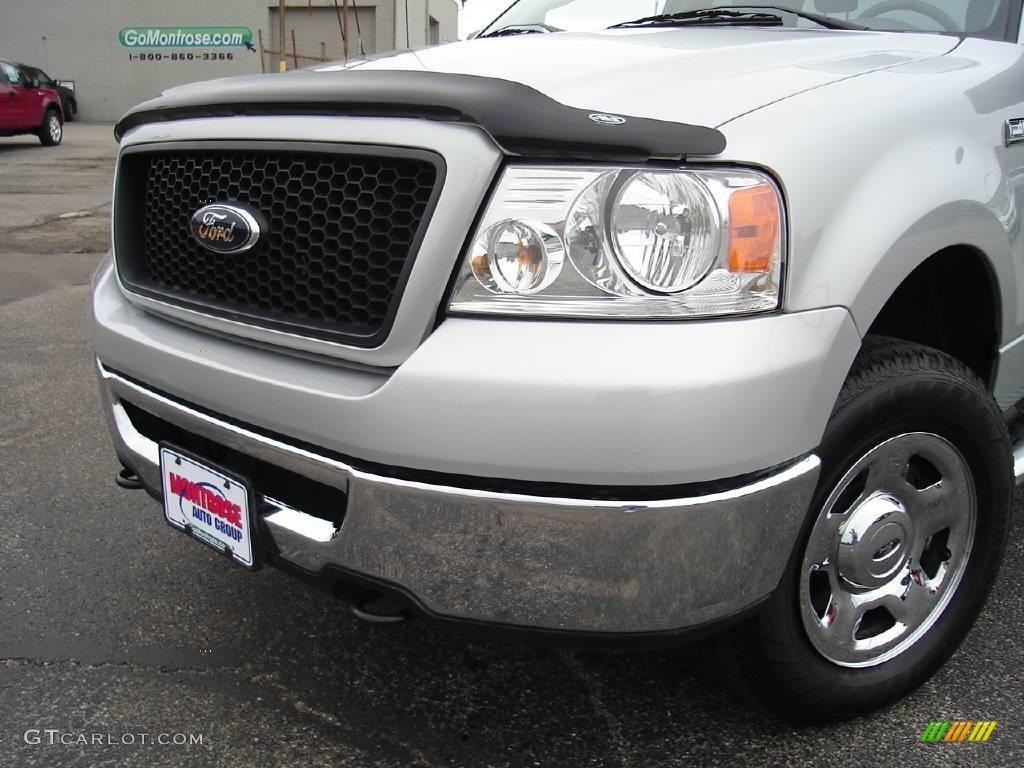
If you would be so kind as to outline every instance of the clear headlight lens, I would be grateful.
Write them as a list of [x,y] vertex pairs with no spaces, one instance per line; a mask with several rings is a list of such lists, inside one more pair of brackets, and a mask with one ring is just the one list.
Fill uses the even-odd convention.
[[498,295],[503,293],[522,295],[534,293],[549,285],[559,274],[564,256],[564,248],[558,235],[545,224],[508,219],[491,226],[478,237],[473,247],[470,262],[473,273],[481,285]]
[[481,220],[459,274],[450,307],[452,312],[590,317],[690,317],[768,311],[777,308],[783,256],[781,196],[771,179],[763,173],[743,169],[671,170],[639,168],[510,166],[505,172]]
[[720,226],[715,205],[705,187],[692,177],[678,174],[640,172],[624,183],[612,204],[611,233],[615,253],[628,275],[643,287],[656,292],[674,293],[691,287],[702,279],[712,267],[719,248]]

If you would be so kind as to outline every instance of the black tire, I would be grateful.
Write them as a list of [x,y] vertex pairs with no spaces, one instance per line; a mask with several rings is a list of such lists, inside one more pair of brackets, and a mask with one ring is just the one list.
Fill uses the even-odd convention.
[[[841,391],[818,452],[823,466],[809,517],[777,590],[757,616],[733,628],[708,646],[714,662],[747,700],[791,722],[817,724],[846,720],[905,696],[932,675],[960,645],[981,609],[996,577],[1008,535],[1013,484],[1010,443],[1002,414],[982,381],[959,361],[937,350],[888,338],[868,336]],[[956,448],[973,484],[974,513],[967,512],[972,533],[963,537],[959,582],[951,580],[945,607],[937,600],[918,634],[910,631],[894,657],[850,667],[825,656],[821,639],[830,629],[818,630],[812,620],[811,578],[822,578],[816,566],[806,567],[813,548],[809,536],[826,524],[825,503],[840,521],[845,498],[851,498],[849,516],[861,509],[863,495],[853,501],[849,494],[851,468],[865,467],[857,477],[870,477],[871,465],[861,463],[875,449],[923,432],[938,436]],[[834,593],[829,593],[820,626],[836,617],[830,612]],[[951,513],[972,506],[944,501]],[[946,560],[951,561],[950,549],[938,542]],[[816,542],[841,541],[817,534]],[[889,461],[884,467],[901,466],[902,459]],[[972,483],[949,484],[954,491]],[[850,635],[841,632],[836,637],[846,643]],[[856,640],[861,629],[859,622],[851,635]],[[920,484],[926,493],[939,486]],[[911,478],[904,467],[902,479]]]
[[64,116],[65,122],[71,122],[75,121],[77,113],[77,105],[73,100],[69,99],[63,104]]
[[63,135],[63,122],[59,110],[53,107],[45,111],[42,123],[38,131],[37,135],[43,146],[56,146],[62,143]]

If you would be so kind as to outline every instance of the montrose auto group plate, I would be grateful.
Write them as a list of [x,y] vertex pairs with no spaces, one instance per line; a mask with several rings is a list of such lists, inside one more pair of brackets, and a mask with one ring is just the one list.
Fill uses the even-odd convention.
[[234,561],[248,568],[255,568],[253,538],[253,528],[250,512],[251,493],[245,482],[171,447],[160,445],[160,456],[165,518],[170,525],[189,534],[211,547],[230,556]]

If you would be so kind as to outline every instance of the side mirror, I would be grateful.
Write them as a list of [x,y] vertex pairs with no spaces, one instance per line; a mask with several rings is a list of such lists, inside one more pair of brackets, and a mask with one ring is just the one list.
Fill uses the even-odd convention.
[[483,29],[484,28],[480,28],[469,33],[466,38],[468,40],[474,39],[479,36]]

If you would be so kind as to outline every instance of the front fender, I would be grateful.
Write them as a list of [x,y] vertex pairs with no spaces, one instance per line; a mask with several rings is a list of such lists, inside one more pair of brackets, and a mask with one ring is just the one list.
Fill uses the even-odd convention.
[[[1015,339],[1024,323],[1017,279],[1020,270],[1014,255],[1021,250],[1021,231],[1014,187],[1014,165],[1002,143],[1003,123],[1024,101],[1024,69],[1018,47],[979,41],[985,57],[955,61],[948,56],[927,67],[916,61],[907,72],[897,67],[851,79],[798,96],[744,116],[725,126],[730,155],[740,162],[754,162],[775,172],[785,189],[789,215],[790,254],[787,266],[785,305],[788,312],[835,305],[847,308],[863,335],[901,282],[930,255],[950,246],[966,245],[985,256],[1000,292],[1000,339]],[[1001,82],[1020,82],[1020,93],[1006,87],[1000,98],[981,109],[966,96],[979,85],[996,79],[1010,70],[1020,75]]]
[[66,119],[60,99],[53,99],[47,98],[43,103],[43,109],[40,118],[40,122],[50,108],[56,109],[61,116],[62,121]]
[[[786,306],[793,311],[815,306],[844,306],[849,310],[860,333],[865,333],[899,285],[930,256],[952,246],[967,246],[984,257],[998,286],[1012,287],[1015,282],[1010,233],[1019,228],[1012,186],[979,148],[966,149],[952,137],[944,136],[925,142],[899,142],[829,196],[807,189],[808,199],[793,203],[793,248]],[[1020,320],[1015,292],[1001,289],[999,338],[1014,336]],[[965,158],[958,168],[954,159],[959,152],[974,154],[974,164]]]

